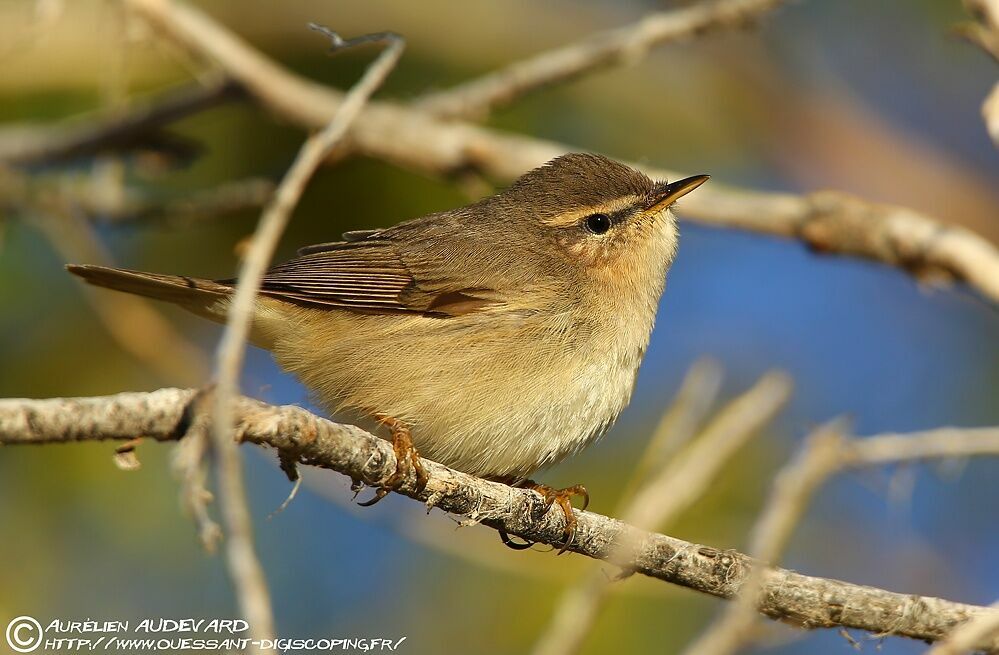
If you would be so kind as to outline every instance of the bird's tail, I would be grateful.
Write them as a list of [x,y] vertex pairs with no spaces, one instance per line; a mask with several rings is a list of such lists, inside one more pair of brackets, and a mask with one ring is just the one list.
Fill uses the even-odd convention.
[[71,264],[66,267],[69,272],[80,277],[90,284],[176,304],[197,314],[218,322],[224,322],[229,299],[233,291],[231,286],[207,280],[174,275],[157,274],[95,265],[79,265]]

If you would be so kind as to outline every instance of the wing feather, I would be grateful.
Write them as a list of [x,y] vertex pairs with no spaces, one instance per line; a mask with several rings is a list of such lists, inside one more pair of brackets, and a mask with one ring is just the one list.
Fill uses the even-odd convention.
[[[422,287],[402,258],[396,243],[389,239],[379,239],[377,230],[362,234],[350,234],[350,240],[321,244],[300,249],[298,257],[274,267],[267,272],[261,285],[261,294],[305,306],[344,309],[368,313],[413,313],[441,317],[465,314],[494,303],[485,289],[469,289],[456,282],[442,284],[438,278]],[[223,284],[233,284],[234,280],[225,280]]]

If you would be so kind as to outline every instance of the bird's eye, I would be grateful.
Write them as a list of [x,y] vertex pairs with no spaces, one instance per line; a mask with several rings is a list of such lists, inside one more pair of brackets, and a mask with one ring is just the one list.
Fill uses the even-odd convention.
[[598,213],[589,216],[584,219],[584,223],[585,229],[594,234],[604,234],[611,228],[611,220],[606,214]]

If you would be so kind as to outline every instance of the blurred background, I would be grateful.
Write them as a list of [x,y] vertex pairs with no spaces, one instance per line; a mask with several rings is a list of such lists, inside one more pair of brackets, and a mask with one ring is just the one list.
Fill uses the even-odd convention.
[[[829,187],[908,206],[999,240],[999,156],[980,121],[979,104],[999,75],[995,62],[951,32],[966,17],[958,0],[792,1],[757,28],[661,47],[634,67],[612,68],[525,98],[489,120],[498,127],[762,190],[810,191]],[[611,512],[651,432],[692,362],[709,355],[725,369],[723,398],[739,393],[770,368],[786,370],[795,380],[794,396],[781,416],[730,465],[709,494],[666,531],[720,548],[742,548],[774,474],[811,427],[837,416],[849,416],[857,434],[999,424],[999,313],[965,290],[927,290],[899,271],[863,261],[816,256],[796,243],[687,224],[632,404],[607,438],[540,477],[552,485],[586,483],[596,512]],[[253,207],[207,215],[184,211],[183,199],[226,182],[279,179],[304,136],[248,102],[230,102],[183,120],[171,128],[166,156],[90,159],[32,172],[35,184],[62,189],[104,178],[177,205],[165,215],[86,221],[76,210],[26,211],[0,198],[0,397],[37,397],[105,394],[203,382],[220,329],[169,307],[122,304],[106,291],[95,297],[62,270],[64,262],[109,260],[128,267],[206,277],[230,277],[260,212]],[[269,452],[243,448],[260,555],[271,585],[279,635],[406,637],[405,653],[527,651],[548,621],[560,591],[589,567],[582,557],[506,550],[491,529],[468,527],[395,496],[366,511],[350,504],[349,480],[330,472],[308,471],[306,486],[286,510],[269,518],[291,488]],[[140,445],[141,471],[115,469],[110,443],[3,449],[0,460],[0,617],[126,619],[236,615],[222,557],[205,553],[179,500],[167,445]],[[810,574],[980,604],[999,598],[996,461],[975,461],[841,475],[822,490],[788,550],[785,565]],[[408,51],[378,97],[412,97],[677,3],[629,2],[288,1],[221,0],[201,3],[210,14],[281,62],[328,84],[347,87],[373,57],[371,50],[326,58],[324,41],[304,29],[307,21],[326,23],[346,36],[391,29],[408,37]],[[201,67],[124,15],[113,1],[14,0],[0,3],[0,120],[12,127],[110,107],[190,78]],[[318,172],[281,244],[278,260],[305,244],[335,239],[344,230],[379,226],[468,202],[467,188],[367,160],[353,158]],[[690,641],[720,608],[721,601],[637,576],[617,585],[583,652],[674,652]],[[310,404],[307,390],[277,369],[265,351],[249,353],[242,388],[270,402]],[[774,626],[758,653],[843,653],[852,648],[835,630],[803,634]],[[866,651],[921,653],[925,646],[897,638],[878,643],[857,634]]]

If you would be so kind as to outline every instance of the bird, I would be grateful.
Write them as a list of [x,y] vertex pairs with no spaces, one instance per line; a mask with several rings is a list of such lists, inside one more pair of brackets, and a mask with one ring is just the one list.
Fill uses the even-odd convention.
[[[296,257],[266,271],[253,310],[250,342],[271,352],[279,366],[298,377],[326,411],[372,417],[389,430],[397,462],[396,472],[379,484],[370,505],[414,475],[417,489],[428,482],[421,456],[475,476],[538,491],[548,511],[556,502],[565,515],[565,550],[577,525],[571,502],[576,495],[590,501],[584,485],[555,489],[530,477],[576,453],[606,433],[629,402],[650,337],[669,270],[678,251],[679,233],[672,203],[708,180],[703,174],[671,182],[654,180],[630,166],[594,153],[568,153],[527,172],[504,190],[468,205],[407,220],[391,227],[345,232],[340,240],[301,248]],[[91,265],[69,265],[67,270],[91,284],[173,303],[213,321],[225,323],[237,280],[212,280]]]

